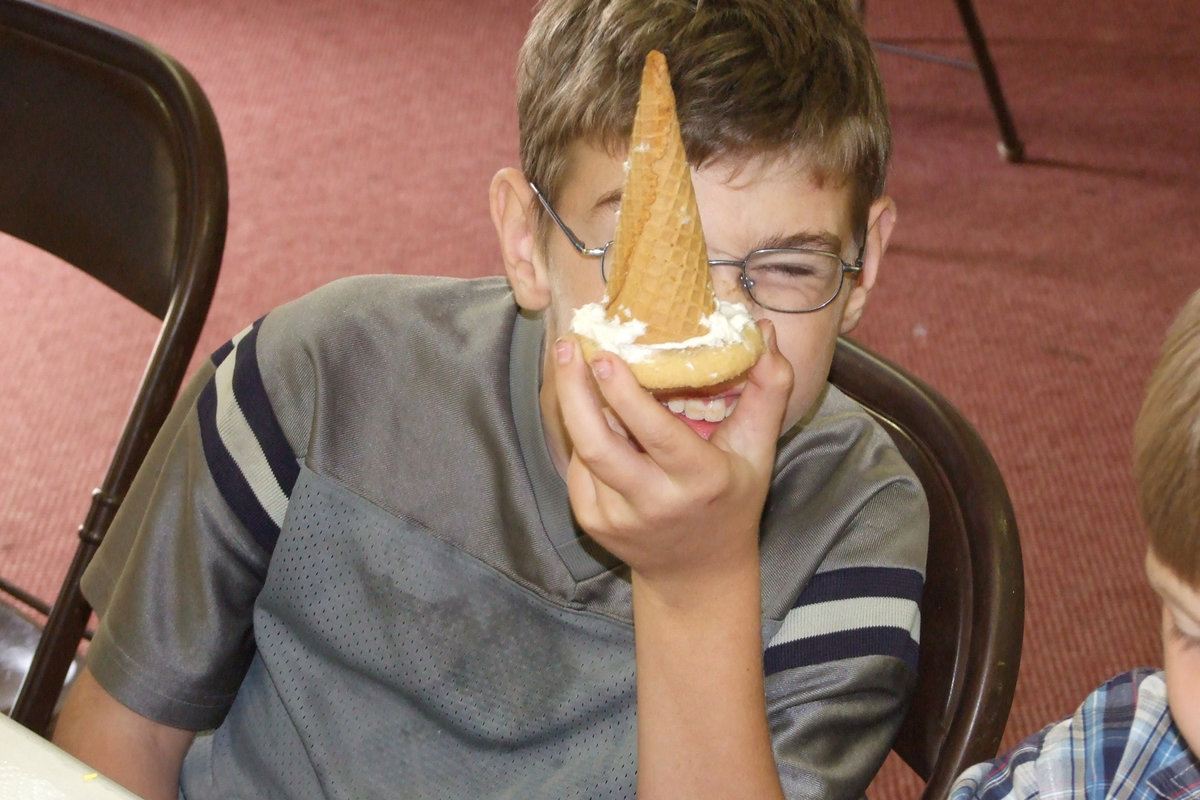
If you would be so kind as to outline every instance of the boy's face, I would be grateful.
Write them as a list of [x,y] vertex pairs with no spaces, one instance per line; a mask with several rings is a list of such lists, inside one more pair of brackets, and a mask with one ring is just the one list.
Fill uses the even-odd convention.
[[1181,580],[1152,553],[1148,551],[1145,564],[1150,585],[1162,599],[1163,651],[1169,704],[1173,719],[1193,753],[1200,752],[1200,591]]
[[[742,259],[756,249],[775,246],[817,246],[840,254],[848,264],[855,260],[863,232],[852,230],[849,188],[815,185],[804,170],[784,161],[753,160],[734,164],[717,163],[692,173],[710,259]],[[863,273],[856,283],[848,277],[835,301],[817,312],[794,314],[772,312],[755,305],[741,290],[737,268],[714,267],[713,278],[718,297],[744,303],[756,318],[768,317],[776,327],[778,347],[793,367],[795,377],[783,425],[786,431],[817,403],[826,381],[838,334],[855,327],[893,221],[892,203],[882,199],[872,207],[870,220],[873,225]],[[599,248],[613,238],[625,172],[625,160],[581,142],[571,147],[569,163],[555,207],[560,217],[588,247]],[[598,259],[581,256],[557,227],[550,228],[545,247],[532,255],[546,287],[545,294],[525,291],[514,281],[518,301],[529,310],[545,310],[549,342],[569,332],[573,309],[602,298],[605,289]],[[557,409],[548,371],[543,383],[543,409],[552,441]],[[554,370],[553,358],[547,358],[545,370]]]

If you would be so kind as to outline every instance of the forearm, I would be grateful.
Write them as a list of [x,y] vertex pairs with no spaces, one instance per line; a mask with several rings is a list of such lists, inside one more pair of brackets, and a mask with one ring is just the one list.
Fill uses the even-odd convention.
[[751,567],[704,586],[701,593],[665,592],[633,575],[633,596],[638,688],[638,795],[640,800],[663,798],[751,798],[758,800],[783,797],[772,751],[764,700],[758,566],[756,559]]
[[572,451],[565,475],[575,518],[597,543],[629,565],[632,574],[638,709],[638,793],[640,800],[687,798],[783,798],[766,717],[763,678],[758,543],[761,514],[773,470],[776,442],[792,382],[792,370],[775,345],[771,325],[762,322],[768,351],[750,372],[734,411],[705,442],[639,385],[623,361],[604,353],[585,363],[576,341],[563,339],[555,345],[555,388]]
[[156,723],[139,715],[117,701],[102,688],[85,668],[76,681],[65,703],[55,728],[54,741],[58,746],[147,800],[175,800],[178,796],[178,785],[183,759],[194,737],[194,733]]

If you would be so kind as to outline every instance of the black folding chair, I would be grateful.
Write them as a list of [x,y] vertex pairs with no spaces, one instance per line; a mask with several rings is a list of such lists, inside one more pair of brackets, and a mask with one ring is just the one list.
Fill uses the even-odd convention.
[[1021,552],[1015,517],[1003,479],[983,442],[962,414],[932,388],[859,344],[843,338],[838,344],[830,381],[865,407],[885,427],[922,482],[929,502],[931,517],[926,585],[923,599],[917,689],[893,750],[926,782],[923,799],[946,798],[951,783],[964,768],[995,756],[1008,718],[1020,663],[1024,614],[1024,587]]
[[[141,384],[107,472],[80,530],[77,550],[34,653],[11,716],[44,736],[92,610],[79,591],[79,581],[178,392],[205,320],[217,280],[225,240],[228,199],[226,166],[221,137],[213,111],[195,79],[173,58],[141,40],[79,16],[29,0],[0,1],[0,230],[63,259],[162,320]],[[5,640],[0,647],[20,646]]]

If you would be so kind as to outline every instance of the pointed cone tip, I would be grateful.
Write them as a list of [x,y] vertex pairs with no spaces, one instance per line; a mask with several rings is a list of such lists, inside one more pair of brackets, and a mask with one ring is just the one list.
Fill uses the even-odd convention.
[[613,262],[609,278],[609,317],[642,320],[648,329],[639,341],[650,344],[684,340],[706,332],[700,322],[716,308],[704,239],[690,173],[675,112],[675,101],[665,57],[660,51],[650,51],[644,65],[640,96],[629,151],[629,171],[626,176],[621,212],[612,249]]

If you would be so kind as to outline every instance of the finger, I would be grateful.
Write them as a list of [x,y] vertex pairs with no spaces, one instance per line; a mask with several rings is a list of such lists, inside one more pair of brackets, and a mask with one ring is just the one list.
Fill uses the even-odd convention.
[[581,528],[590,534],[605,547],[611,549],[612,541],[609,537],[637,529],[641,517],[624,492],[608,485],[599,479],[595,473],[577,454],[573,454],[567,472],[567,486],[573,515]]
[[712,438],[713,444],[733,450],[755,460],[773,459],[795,377],[791,365],[779,350],[774,327],[769,320],[760,320],[759,324],[764,340],[764,353],[747,374],[747,382],[732,415],[718,427]]
[[570,440],[572,454],[582,460],[589,470],[599,470],[600,480],[609,483],[623,474],[645,468],[639,461],[641,455],[612,422],[595,387],[592,372],[583,357],[577,341],[571,336],[555,342],[555,389],[563,422]]
[[567,470],[566,481],[572,512],[578,522],[585,530],[590,531],[599,523],[600,514],[597,493],[597,482],[594,475],[578,456],[573,454],[570,459]]
[[625,428],[650,459],[667,473],[683,476],[696,469],[701,462],[701,454],[707,444],[663,406],[663,404],[638,383],[629,367],[620,359],[608,353],[600,353],[592,360],[592,369],[602,398],[617,416]]

